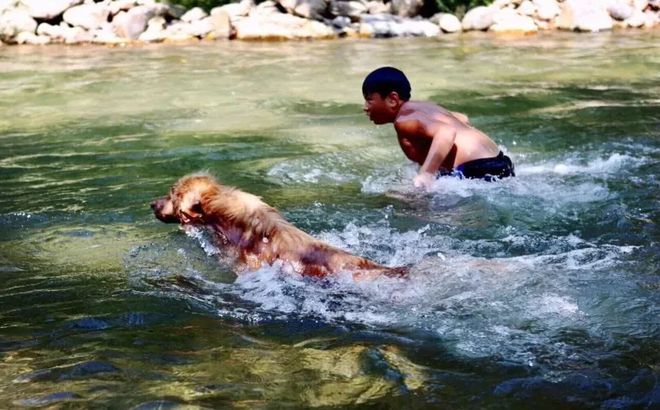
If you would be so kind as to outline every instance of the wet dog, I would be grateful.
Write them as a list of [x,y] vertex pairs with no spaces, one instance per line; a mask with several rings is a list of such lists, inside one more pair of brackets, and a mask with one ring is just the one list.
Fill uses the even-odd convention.
[[379,275],[402,276],[408,271],[405,267],[393,268],[386,267],[364,258],[354,255],[316,239],[296,227],[282,217],[277,210],[263,202],[259,197],[219,183],[211,175],[204,173],[197,173],[183,177],[173,185],[168,195],[152,202],[151,206],[156,217],[163,222],[202,226],[211,230],[221,246],[229,246],[235,250],[240,264],[252,270],[281,261],[290,266],[299,274],[321,277],[343,271],[350,272],[357,278],[374,277]]

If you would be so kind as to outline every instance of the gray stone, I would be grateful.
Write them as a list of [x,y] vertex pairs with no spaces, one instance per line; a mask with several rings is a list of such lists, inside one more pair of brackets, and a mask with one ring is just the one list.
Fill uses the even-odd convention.
[[350,18],[345,16],[336,16],[331,22],[333,27],[340,29],[345,29],[351,26],[351,22],[352,23]]
[[168,16],[175,19],[179,19],[187,12],[186,8],[180,5],[176,4],[169,4],[168,7],[167,16]]
[[423,0],[391,0],[391,14],[402,17],[413,17],[418,15],[422,8],[424,3]]
[[325,14],[326,16],[330,4],[329,0],[276,0],[287,12],[300,17],[318,20],[322,19]]
[[349,17],[353,21],[357,21],[361,15],[368,12],[366,5],[361,2],[357,1],[345,1],[331,0],[331,13],[336,16]]

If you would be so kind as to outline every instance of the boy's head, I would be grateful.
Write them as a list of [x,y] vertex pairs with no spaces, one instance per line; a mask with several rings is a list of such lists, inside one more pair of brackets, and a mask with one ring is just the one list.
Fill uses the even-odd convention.
[[407,101],[410,99],[411,87],[408,80],[403,72],[393,67],[381,67],[368,74],[363,83],[362,88],[363,95],[365,98],[374,93],[378,93],[382,98],[386,98],[392,91],[396,92],[402,101]]
[[410,84],[404,73],[397,69],[392,67],[382,67],[372,72],[365,78],[362,88],[365,103],[363,110],[375,124],[383,124],[395,121],[401,105],[410,99],[410,93],[411,89]]

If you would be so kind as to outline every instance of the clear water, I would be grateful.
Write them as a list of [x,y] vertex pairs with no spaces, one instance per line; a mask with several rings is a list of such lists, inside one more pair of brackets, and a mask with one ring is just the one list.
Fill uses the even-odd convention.
[[[499,40],[477,34],[458,39],[268,43],[222,42],[190,46],[1,48],[0,57],[0,398],[3,407],[194,408],[366,407],[383,408],[655,408],[660,407],[660,344],[658,195],[660,179],[660,37],[656,31],[626,34],[554,35]],[[209,169],[224,182],[262,196],[299,227],[331,243],[389,265],[412,265],[410,279],[354,283],[343,275],[323,281],[283,275],[274,267],[237,277],[204,231],[182,231],[153,219],[148,204],[184,174]],[[429,99],[469,115],[473,123],[493,137],[516,162],[518,177],[494,184],[443,178],[429,195],[414,191],[410,183],[416,169],[400,153],[391,126],[375,127],[362,113],[361,80],[371,69],[385,64],[399,66],[411,77],[415,99]]]

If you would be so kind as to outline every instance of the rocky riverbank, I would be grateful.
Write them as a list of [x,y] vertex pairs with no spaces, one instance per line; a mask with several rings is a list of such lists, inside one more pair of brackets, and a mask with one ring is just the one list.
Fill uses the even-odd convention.
[[91,43],[112,45],[141,42],[186,42],[207,39],[277,40],[352,37],[382,37],[417,36],[433,37],[444,34],[478,30],[498,33],[529,34],[544,30],[566,30],[586,32],[634,28],[654,29],[660,26],[660,0],[495,0],[491,6],[472,8],[460,19],[452,14],[440,13],[428,18],[420,17],[424,0],[267,0],[257,4],[252,0],[246,0],[215,8],[208,13],[199,8],[187,10],[179,6],[148,0],[0,0],[0,44],[25,44],[42,45],[54,43],[77,44]]

